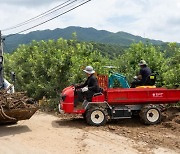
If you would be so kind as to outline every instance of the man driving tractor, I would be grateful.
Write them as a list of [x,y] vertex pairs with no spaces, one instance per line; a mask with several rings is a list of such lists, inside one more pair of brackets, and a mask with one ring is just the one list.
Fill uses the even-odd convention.
[[77,106],[78,102],[83,102],[84,100],[84,98],[88,101],[90,102],[92,98],[92,97],[94,94],[99,92],[100,90],[98,83],[98,81],[94,74],[96,72],[94,71],[92,66],[87,66],[83,71],[85,72],[87,76],[87,80],[83,84],[75,86],[77,94],[77,97],[75,101],[75,106]]
[[139,64],[140,68],[140,70],[138,76],[135,76],[134,79],[135,79],[131,84],[131,88],[135,88],[137,86],[141,86],[146,84],[147,79],[151,74],[151,70],[148,66],[147,68],[147,64],[145,60],[141,60]]

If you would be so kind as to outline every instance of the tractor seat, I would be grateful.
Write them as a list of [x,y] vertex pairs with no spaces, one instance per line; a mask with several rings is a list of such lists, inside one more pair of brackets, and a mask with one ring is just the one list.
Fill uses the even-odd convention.
[[94,94],[93,96],[97,96],[102,95],[104,90],[102,90],[104,89],[100,87],[99,90],[99,92]]

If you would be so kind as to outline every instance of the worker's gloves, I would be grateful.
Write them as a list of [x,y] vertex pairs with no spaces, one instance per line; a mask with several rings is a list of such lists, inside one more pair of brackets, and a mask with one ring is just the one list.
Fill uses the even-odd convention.
[[137,76],[134,76],[134,79],[137,79]]
[[81,88],[82,92],[84,92],[88,91],[88,87],[83,87],[85,88]]

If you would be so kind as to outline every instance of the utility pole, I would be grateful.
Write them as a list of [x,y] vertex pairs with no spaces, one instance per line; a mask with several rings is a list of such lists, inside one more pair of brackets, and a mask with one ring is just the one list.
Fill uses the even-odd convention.
[[1,29],[0,31],[0,90],[2,88],[4,83],[3,74],[3,41],[1,33]]

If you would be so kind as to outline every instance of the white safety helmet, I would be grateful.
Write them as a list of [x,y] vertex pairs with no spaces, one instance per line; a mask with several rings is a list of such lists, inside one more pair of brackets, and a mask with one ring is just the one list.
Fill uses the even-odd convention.
[[94,71],[92,66],[86,66],[85,70],[82,70],[85,72],[89,74],[94,74],[96,72]]
[[146,61],[145,60],[141,60],[139,64],[140,66],[147,65]]

